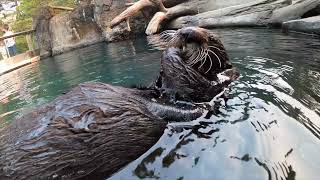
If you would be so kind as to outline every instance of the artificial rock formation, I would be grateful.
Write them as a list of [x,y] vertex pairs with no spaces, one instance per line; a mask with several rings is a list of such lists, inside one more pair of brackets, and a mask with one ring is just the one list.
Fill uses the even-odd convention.
[[60,15],[56,15],[55,11],[50,7],[44,7],[40,9],[38,13],[34,18],[34,22],[33,27],[36,32],[36,38],[38,45],[41,50],[41,56],[50,56],[54,55],[77,48],[93,44],[99,42],[103,41],[102,34],[101,30],[97,24],[94,19],[94,15],[93,11],[94,7],[91,5],[81,5],[74,10],[70,13]]
[[[132,0],[87,0],[76,8],[70,13],[65,13],[61,15],[55,15],[53,11],[48,7],[41,9],[35,19],[34,27],[42,54],[53,55],[58,54],[73,49],[104,41],[110,42],[128,39],[146,33],[147,35],[154,34],[166,29],[176,29],[188,26],[197,26],[207,28],[253,26],[281,26],[285,22],[320,15],[320,0],[212,0],[140,0],[136,2]],[[285,23],[284,28],[299,31],[316,33],[310,27],[310,23],[299,23],[299,28],[291,28],[293,22],[289,22],[292,24]],[[319,23],[316,18],[312,18],[312,28],[317,28]]]
[[293,31],[302,32],[307,33],[316,34],[320,35],[320,5],[318,5],[318,6],[305,13],[302,17],[302,19],[293,20],[285,22],[282,25],[284,32]]
[[52,40],[50,30],[50,19],[54,16],[54,12],[51,8],[47,7],[46,7],[39,9],[38,15],[33,18],[33,26],[35,30],[35,36],[38,47],[41,51],[40,54],[43,56],[48,56],[52,55]]
[[320,1],[316,0],[293,1],[287,0],[257,0],[249,3],[233,6],[211,11],[206,12],[193,16],[181,17],[177,19],[170,23],[169,28],[178,28],[186,26],[195,25],[202,27],[212,28],[219,27],[242,26],[258,26],[277,25],[281,25],[282,23],[287,21],[301,18],[303,14],[319,5]]
[[154,11],[154,14],[148,25],[146,29],[146,34],[148,35],[158,33],[162,25],[177,17],[188,15],[194,15],[198,13],[198,5],[205,2],[202,0],[198,1],[178,0],[174,0],[170,1],[170,4],[166,6],[169,1],[155,0],[140,0],[129,7],[119,15],[111,21],[111,27],[114,27],[118,25],[122,22],[126,21],[129,30],[131,29],[129,19],[140,13],[145,13],[148,9]]
[[42,51],[41,56],[49,56],[59,54],[74,49],[105,41],[107,42],[124,40],[135,36],[139,34],[143,34],[144,30],[147,25],[146,22],[150,20],[147,16],[139,15],[130,22],[132,29],[128,29],[127,26],[122,24],[114,28],[110,29],[110,21],[126,9],[126,0],[97,0],[93,1],[90,0],[83,2],[71,12],[65,12],[60,14],[56,14],[52,7],[42,7],[34,18],[34,28],[36,31],[36,37],[39,47]]
[[69,50],[101,42],[105,39],[102,38],[102,32],[100,28],[96,22],[95,22],[93,10],[94,10],[94,5],[86,5],[84,6],[80,6],[74,10],[74,11],[67,15],[58,16],[54,16],[50,21],[50,30],[52,41],[52,51],[53,55],[62,53]]
[[298,20],[294,20],[283,23],[283,27],[282,25],[283,30],[287,32],[290,31],[294,31],[303,32],[307,33],[316,34],[320,35],[320,16],[313,16],[315,17],[311,17]]
[[[170,7],[166,7],[166,0],[141,0],[136,3],[127,9],[113,20],[111,24],[114,26],[129,19],[138,13],[148,7],[157,7],[157,11],[150,22],[146,31],[147,34],[157,33],[162,28],[175,29],[190,26],[196,26],[208,28],[239,26],[281,26],[283,22],[298,19],[302,17],[308,12],[318,7],[320,4],[320,0],[244,0],[236,2],[231,0],[222,2],[218,0],[212,1],[195,0],[183,1],[179,1],[176,6]],[[218,4],[221,8],[215,9],[213,5]]]
[[111,28],[111,23],[112,19],[113,19],[123,11],[126,9],[127,5],[126,0],[96,0],[91,3],[93,4],[95,8],[94,12],[95,16],[95,19],[97,23],[102,30],[103,32],[103,36],[107,42],[118,41],[124,40],[135,36],[141,34],[143,34],[145,28],[147,24],[146,23],[146,22],[151,19],[146,16],[148,15],[144,16],[140,14],[135,18],[131,20],[131,29],[128,29],[127,25],[125,24],[121,24],[117,27]]

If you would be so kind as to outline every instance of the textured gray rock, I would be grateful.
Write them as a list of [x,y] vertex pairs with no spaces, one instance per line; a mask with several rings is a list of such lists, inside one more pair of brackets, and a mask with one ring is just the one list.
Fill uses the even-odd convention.
[[33,19],[33,29],[35,29],[35,36],[37,48],[41,49],[40,50],[40,55],[43,57],[47,57],[52,55],[52,42],[50,30],[50,20],[54,15],[54,13],[51,8],[47,7],[42,7],[38,12],[37,16],[34,16]]
[[269,20],[271,24],[275,24],[280,25],[284,22],[292,20],[300,19],[305,13],[315,8],[319,5],[320,5],[320,0],[297,0],[292,2],[292,4],[288,6],[276,9],[272,14],[272,15]]
[[204,6],[205,11],[210,11],[218,9],[226,8],[227,7],[239,5],[248,3],[256,1],[257,0],[209,0],[206,6],[205,8]]
[[315,16],[320,15],[320,5],[318,5],[318,6],[304,14],[302,17],[303,18],[305,18]]
[[[78,6],[72,13],[56,16],[47,8],[40,10],[38,16],[34,18],[36,34],[39,46],[43,52],[42,54],[53,55],[77,48],[90,45],[98,42],[105,41],[109,42],[129,39],[144,33],[150,20],[156,11],[153,9],[144,9],[144,11],[135,17],[129,19],[131,30],[129,30],[126,23],[124,22],[111,29],[110,26],[112,20],[126,9],[126,3],[130,0],[100,0],[90,1],[88,3]],[[300,21],[291,21],[311,16],[320,15],[320,0],[190,0],[186,2],[186,0],[164,0],[164,4],[173,9],[181,9],[182,12],[189,8],[199,14],[193,15],[179,14],[180,17],[167,22],[165,29],[178,28],[189,26],[198,26],[206,28],[224,27],[257,26],[267,26],[272,25],[281,26],[284,22],[284,28],[290,30],[317,33],[318,22],[316,22],[318,18],[312,18]]]
[[223,8],[198,14],[194,16],[187,16],[178,18],[170,23],[168,26],[170,28],[179,28],[192,25],[209,28],[219,27],[242,26],[259,26],[276,25],[280,25],[284,22],[287,21],[301,18],[301,16],[312,9],[316,7],[320,4],[320,0],[298,0],[294,1],[288,0],[258,0],[247,3]]
[[97,43],[103,41],[102,31],[94,19],[94,12],[93,14],[94,6],[92,5],[86,5],[84,6],[80,6],[71,13],[66,15],[58,15],[51,18],[50,23],[50,30],[52,46],[52,55],[60,54],[67,51],[74,49],[83,47]]
[[306,18],[298,20],[294,20],[283,23],[282,27],[284,31],[297,31],[301,32],[317,34],[320,35],[320,16],[313,16],[315,17]]
[[111,20],[123,11],[126,7],[126,0],[96,0],[90,3],[85,3],[78,6],[75,10],[70,13],[64,13],[60,15],[56,15],[50,7],[45,7],[40,9],[38,15],[34,17],[34,28],[36,31],[36,39],[41,50],[41,55],[44,57],[60,54],[64,52],[94,44],[99,42],[106,41],[110,42],[123,40],[131,38],[139,34],[143,34],[149,19],[145,18],[141,15],[131,20],[130,23],[132,31],[129,31],[126,25],[122,24],[115,28],[111,29],[109,24]]
[[146,27],[148,19],[145,18],[141,15],[135,18],[130,20],[131,30],[132,31],[129,31],[125,23],[123,23],[116,27],[112,29],[110,27],[110,23],[112,20],[114,18],[126,9],[126,0],[96,0],[92,2],[95,7],[94,15],[97,23],[99,25],[103,32],[103,36],[107,42],[118,41],[128,39],[138,34],[143,34],[144,31]]

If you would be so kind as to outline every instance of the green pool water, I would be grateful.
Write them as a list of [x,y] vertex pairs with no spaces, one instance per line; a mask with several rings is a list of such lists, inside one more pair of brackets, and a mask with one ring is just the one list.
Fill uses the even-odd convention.
[[[320,37],[296,34],[282,34],[279,30],[267,29],[222,29],[214,31],[218,34],[225,45],[232,62],[241,74],[240,79],[232,84],[229,92],[230,96],[226,102],[222,100],[219,114],[208,119],[200,118],[192,122],[176,123],[170,123],[161,139],[145,154],[114,175],[109,179],[174,179],[185,180],[206,179],[229,180],[233,179],[248,180],[268,180],[292,179],[318,180],[320,175]],[[161,53],[148,46],[146,40],[142,38],[136,40],[110,44],[99,44],[60,55],[53,58],[47,59],[0,77],[0,103],[1,125],[8,123],[34,108],[50,101],[80,83],[88,81],[97,81],[125,86],[140,85],[148,85],[158,73]]]
[[43,60],[36,64],[31,65],[0,77],[0,114],[9,114],[3,117],[1,123],[10,122],[13,118],[20,117],[31,109],[50,101],[74,87],[80,83],[91,81],[96,81],[126,86],[141,85],[146,85],[154,79],[160,69],[159,62],[162,53],[153,49],[148,47],[146,39],[137,39],[139,40],[108,44],[102,43]]

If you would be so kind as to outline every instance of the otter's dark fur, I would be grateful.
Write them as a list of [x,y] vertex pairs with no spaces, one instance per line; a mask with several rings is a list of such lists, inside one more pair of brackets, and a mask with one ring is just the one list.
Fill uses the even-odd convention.
[[[166,127],[167,121],[189,121],[200,117],[204,110],[194,105],[183,105],[183,108],[175,102],[179,100],[191,102],[199,102],[208,101],[223,90],[237,76],[229,63],[227,55],[221,52],[220,57],[223,61],[223,66],[213,66],[209,71],[202,69],[196,64],[188,65],[187,61],[190,57],[189,45],[196,43],[200,45],[209,45],[213,40],[206,30],[197,28],[186,28],[175,32],[176,42],[170,45],[164,53],[161,62],[161,71],[159,77],[152,86],[144,89],[127,88],[98,83],[87,83],[79,85],[70,92],[58,98],[54,101],[14,121],[6,128],[0,131],[0,179],[91,179],[89,178],[100,179],[108,177],[141,155],[157,142]],[[217,74],[221,72],[230,78],[223,82],[219,82]],[[214,43],[218,43],[219,47],[224,51],[222,44],[215,39]],[[216,55],[210,55],[212,59]]]
[[[194,27],[189,27],[174,31],[170,31],[170,33],[165,33],[161,36],[152,37],[151,44],[157,43],[165,49],[161,59],[161,72],[154,86],[163,94],[161,96],[173,98],[175,100],[198,102],[204,102],[209,101],[218,94],[234,80],[240,75],[233,69],[222,42],[211,32],[202,28]],[[219,83],[218,73],[223,76],[228,77],[228,80]],[[166,37],[165,41],[169,40],[169,43],[162,42],[162,37]],[[190,59],[195,59],[196,61],[190,65]],[[205,52],[209,52],[206,57]]]

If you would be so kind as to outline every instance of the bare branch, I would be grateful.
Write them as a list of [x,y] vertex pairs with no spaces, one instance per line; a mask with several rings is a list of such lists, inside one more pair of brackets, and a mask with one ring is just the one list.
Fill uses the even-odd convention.
[[[111,23],[111,28],[112,28],[117,25],[124,21],[128,22],[127,23],[128,29],[130,32],[130,28],[129,19],[130,18],[141,12],[147,8],[154,8],[157,10],[155,14],[148,25],[146,32],[148,35],[156,33],[161,29],[161,25],[165,22],[181,16],[189,15],[193,15],[198,13],[197,9],[199,9],[193,4],[189,5],[188,0],[140,0],[129,7],[123,12],[112,20]],[[167,6],[171,8],[166,8]]]
[[157,12],[151,20],[146,30],[146,34],[149,35],[157,33],[161,29],[161,25],[165,23],[165,22],[181,16],[189,15],[193,15],[198,13],[197,6],[190,6],[189,4],[185,3],[178,5],[171,8],[168,8],[166,13],[161,12]]
[[131,6],[129,7],[119,15],[112,20],[111,23],[111,28],[115,27],[116,26],[122,22],[125,21],[131,17],[135,16],[137,14],[145,8],[148,7],[154,7],[155,5],[155,3],[149,0],[141,0],[135,3]]

